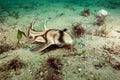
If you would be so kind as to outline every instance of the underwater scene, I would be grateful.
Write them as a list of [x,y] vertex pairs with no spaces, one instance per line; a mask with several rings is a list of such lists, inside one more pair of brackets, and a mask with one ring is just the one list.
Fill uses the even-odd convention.
[[120,0],[0,0],[0,80],[120,80]]

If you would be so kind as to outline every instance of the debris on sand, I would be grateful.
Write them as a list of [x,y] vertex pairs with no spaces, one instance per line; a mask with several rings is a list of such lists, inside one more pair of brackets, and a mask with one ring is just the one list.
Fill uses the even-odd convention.
[[102,9],[98,11],[96,17],[97,20],[96,21],[94,24],[98,26],[100,26],[104,24],[105,24],[105,19],[107,15],[108,17],[108,12],[106,10]]

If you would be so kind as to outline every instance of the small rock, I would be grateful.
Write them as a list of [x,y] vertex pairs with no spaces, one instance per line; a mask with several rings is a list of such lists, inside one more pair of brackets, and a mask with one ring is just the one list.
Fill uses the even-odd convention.
[[80,68],[78,68],[78,71],[81,72],[83,70]]

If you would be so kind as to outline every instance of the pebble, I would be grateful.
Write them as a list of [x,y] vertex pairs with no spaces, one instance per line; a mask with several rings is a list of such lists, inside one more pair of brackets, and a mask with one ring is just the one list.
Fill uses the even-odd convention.
[[78,71],[81,72],[83,70],[80,68],[78,68]]
[[43,72],[40,72],[40,75],[43,75]]
[[27,70],[31,73],[29,74],[32,74],[32,71],[31,70]]
[[71,64],[71,62],[69,61],[66,62],[69,64]]

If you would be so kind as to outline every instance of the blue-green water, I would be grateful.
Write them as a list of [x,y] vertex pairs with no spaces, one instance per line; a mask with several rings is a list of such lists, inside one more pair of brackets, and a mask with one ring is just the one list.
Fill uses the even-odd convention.
[[41,5],[42,2],[45,2],[50,4],[54,3],[58,4],[61,3],[65,4],[63,3],[71,4],[72,3],[74,5],[85,6],[83,7],[96,6],[94,7],[99,6],[101,6],[106,8],[113,9],[120,8],[120,0],[91,0],[93,1],[89,0],[0,0],[0,7],[3,8],[3,7],[6,8],[15,7],[13,6],[18,5],[20,8],[22,5],[29,4],[34,6],[37,5],[35,6],[40,5]]
[[[0,15],[2,15],[7,14],[4,12],[8,11],[6,12],[10,11],[14,11],[12,10],[16,11],[18,10],[19,12],[23,12],[18,9],[23,9],[32,11],[33,10],[42,8],[43,9],[49,7],[49,5],[55,4],[58,5],[62,5],[64,4],[65,6],[63,7],[67,7],[70,6],[68,7],[76,6],[73,8],[77,7],[81,7],[86,8],[93,7],[93,8],[97,7],[101,7],[105,9],[110,9],[114,10],[116,9],[120,9],[120,0],[91,0],[93,1],[89,0],[0,0]],[[59,6],[58,6],[58,9],[61,8],[61,6]],[[48,7],[43,6],[45,5]]]
[[120,0],[91,0],[93,1],[89,0],[0,0],[0,22],[3,22],[7,19],[4,17],[12,17],[16,19],[18,19],[24,17],[24,15],[27,16],[32,16],[31,14],[35,15],[36,16],[41,16],[39,15],[43,16],[40,18],[44,18],[48,17],[53,18],[58,17],[64,15],[70,15],[74,16],[78,15],[80,16],[81,11],[85,9],[90,9],[91,13],[91,15],[95,15],[97,11],[101,10],[99,9],[104,9],[108,11],[108,13],[112,14],[113,15],[119,15],[120,13]]
[[[47,17],[51,17],[52,12],[56,14],[52,14],[54,15],[56,16],[60,16],[62,15],[71,13],[72,14],[76,15],[76,14],[80,15],[81,11],[84,9],[90,9],[92,15],[93,15],[98,11],[101,9],[103,9],[107,10],[110,14],[119,15],[120,13],[120,0],[92,0],[94,1],[88,0],[0,0],[0,16],[6,16],[11,16],[15,18],[16,19],[20,18],[18,17],[24,17],[20,15],[25,15],[32,14],[34,13],[36,15],[41,15],[45,13],[45,14]],[[71,12],[67,12],[67,10],[71,10]],[[38,13],[35,13],[36,12],[34,11],[38,11]],[[3,18],[3,17],[2,18],[1,20],[0,18],[0,22]],[[33,13],[31,13],[32,11]],[[51,14],[49,14],[50,12]]]

